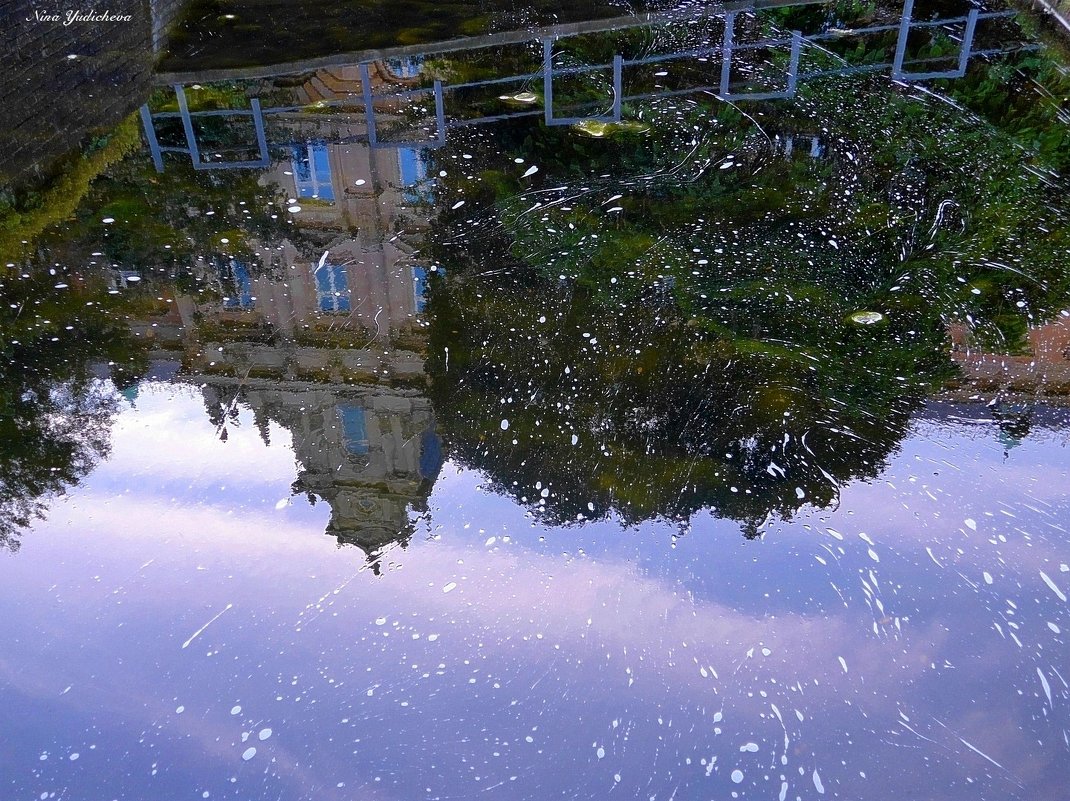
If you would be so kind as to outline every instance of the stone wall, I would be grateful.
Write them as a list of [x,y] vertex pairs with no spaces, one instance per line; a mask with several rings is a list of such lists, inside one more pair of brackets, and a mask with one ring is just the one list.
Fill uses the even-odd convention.
[[188,0],[149,0],[152,30],[152,46],[154,56],[159,54],[167,47],[167,34],[172,24],[177,20]]
[[[89,145],[95,132],[108,130],[145,101],[150,88],[154,17],[146,0],[103,0],[97,5],[59,0],[0,0],[0,186],[43,178],[59,157]],[[121,20],[80,20],[65,24],[68,9],[121,16]],[[181,0],[157,0],[163,13]]]

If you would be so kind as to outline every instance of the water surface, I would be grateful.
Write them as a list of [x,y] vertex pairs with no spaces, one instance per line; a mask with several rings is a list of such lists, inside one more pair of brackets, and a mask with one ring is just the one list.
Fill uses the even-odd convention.
[[1065,60],[1028,19],[999,8],[803,5],[772,9],[691,7],[594,31],[490,25],[510,37],[441,45],[315,65],[301,52],[237,78],[205,59],[198,79],[154,89],[140,115],[107,136],[73,211],[49,222],[28,195],[4,229],[0,369],[0,572],[0,781],[11,798],[453,799],[458,798],[1061,799],[1070,783],[1068,685],[1070,297]]

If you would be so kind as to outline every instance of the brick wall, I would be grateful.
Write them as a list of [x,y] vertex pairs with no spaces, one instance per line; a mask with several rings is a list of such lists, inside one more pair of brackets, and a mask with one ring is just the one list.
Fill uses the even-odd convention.
[[[150,85],[154,16],[147,0],[100,0],[96,5],[78,0],[0,0],[0,185],[25,182],[45,175],[57,158],[86,145],[94,130],[110,128],[146,100]],[[129,21],[63,23],[68,8],[130,16]],[[157,0],[161,22],[182,0]],[[39,20],[34,14],[59,14],[60,22]]]

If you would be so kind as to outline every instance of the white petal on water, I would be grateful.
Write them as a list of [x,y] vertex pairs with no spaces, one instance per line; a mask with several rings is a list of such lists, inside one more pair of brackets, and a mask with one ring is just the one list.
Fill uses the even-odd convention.
[[239,715],[243,708],[239,705],[234,705],[230,711],[231,716]]
[[527,171],[523,175],[522,177],[528,177],[538,172],[539,168],[533,165],[534,166],[529,167]]
[[843,656],[838,656],[838,659],[841,665],[844,672],[847,673],[848,669],[846,661]]
[[465,200],[461,200],[457,202],[451,207],[454,211],[455,210],[461,207],[465,204]]
[[275,505],[275,510],[280,510],[286,507],[289,502],[289,498],[283,498],[278,501]]
[[993,582],[993,578],[990,573],[984,570],[983,576],[985,583],[991,585]]
[[759,747],[756,743],[750,742],[740,746],[740,752],[758,753]]
[[605,757],[605,751],[603,747],[599,747],[596,752],[597,758],[601,760]]
[[977,525],[976,521],[971,518],[968,518],[964,520],[965,525],[972,530],[977,531]]
[[450,582],[444,586],[442,590],[443,593],[448,593],[455,589],[457,585],[456,582]]
[[732,781],[737,784],[741,783],[744,778],[743,772],[738,769],[732,771],[731,777]]
[[1047,625],[1051,631],[1057,634],[1061,633],[1060,627],[1056,623],[1048,621]]
[[1068,597],[1063,592],[1044,571],[1040,571],[1040,575],[1043,580],[1048,586],[1057,596],[1061,601],[1066,602]]
[[826,528],[826,531],[832,536],[837,539],[842,541],[844,539],[842,534],[838,531],[832,528]]
[[272,728],[264,728],[259,732],[258,737],[260,741],[264,741],[268,739],[272,736],[273,732]]
[[242,755],[242,759],[245,761],[251,760],[257,753],[257,749],[254,747],[248,747]]
[[287,210],[291,213],[297,213],[302,210],[301,206],[297,205],[290,205]]
[[508,420],[507,419],[503,419],[500,424],[501,430],[505,431],[509,429],[510,424]]
[[825,789],[821,779],[816,768],[812,775],[812,777],[815,788],[819,794],[825,794]]

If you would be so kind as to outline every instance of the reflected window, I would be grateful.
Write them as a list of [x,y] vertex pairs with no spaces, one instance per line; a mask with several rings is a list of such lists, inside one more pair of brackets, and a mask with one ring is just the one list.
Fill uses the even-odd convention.
[[423,69],[424,60],[423,56],[416,55],[404,57],[387,59],[385,63],[390,72],[397,77],[405,79],[414,78],[420,75]]
[[316,198],[333,203],[335,196],[331,176],[328,148],[325,144],[310,143],[292,146],[292,165],[296,194],[297,198]]
[[403,200],[408,203],[430,202],[432,198],[427,182],[427,163],[423,150],[414,148],[398,148],[400,179]]
[[318,307],[321,312],[349,312],[351,308],[350,303],[350,294],[347,282],[347,274],[345,265],[334,265],[326,263],[316,268],[314,273],[317,293]]
[[223,308],[228,309],[252,309],[255,303],[252,293],[251,278],[248,265],[233,259],[228,262],[220,262],[220,276],[224,289]]
[[359,406],[349,405],[339,405],[337,409],[340,422],[342,427],[343,441],[346,451],[351,454],[358,455],[366,455],[369,451],[369,446],[367,434],[365,409]]
[[413,277],[415,308],[416,313],[422,313],[426,310],[428,289],[428,272],[426,268],[421,266],[416,266],[412,267]]

